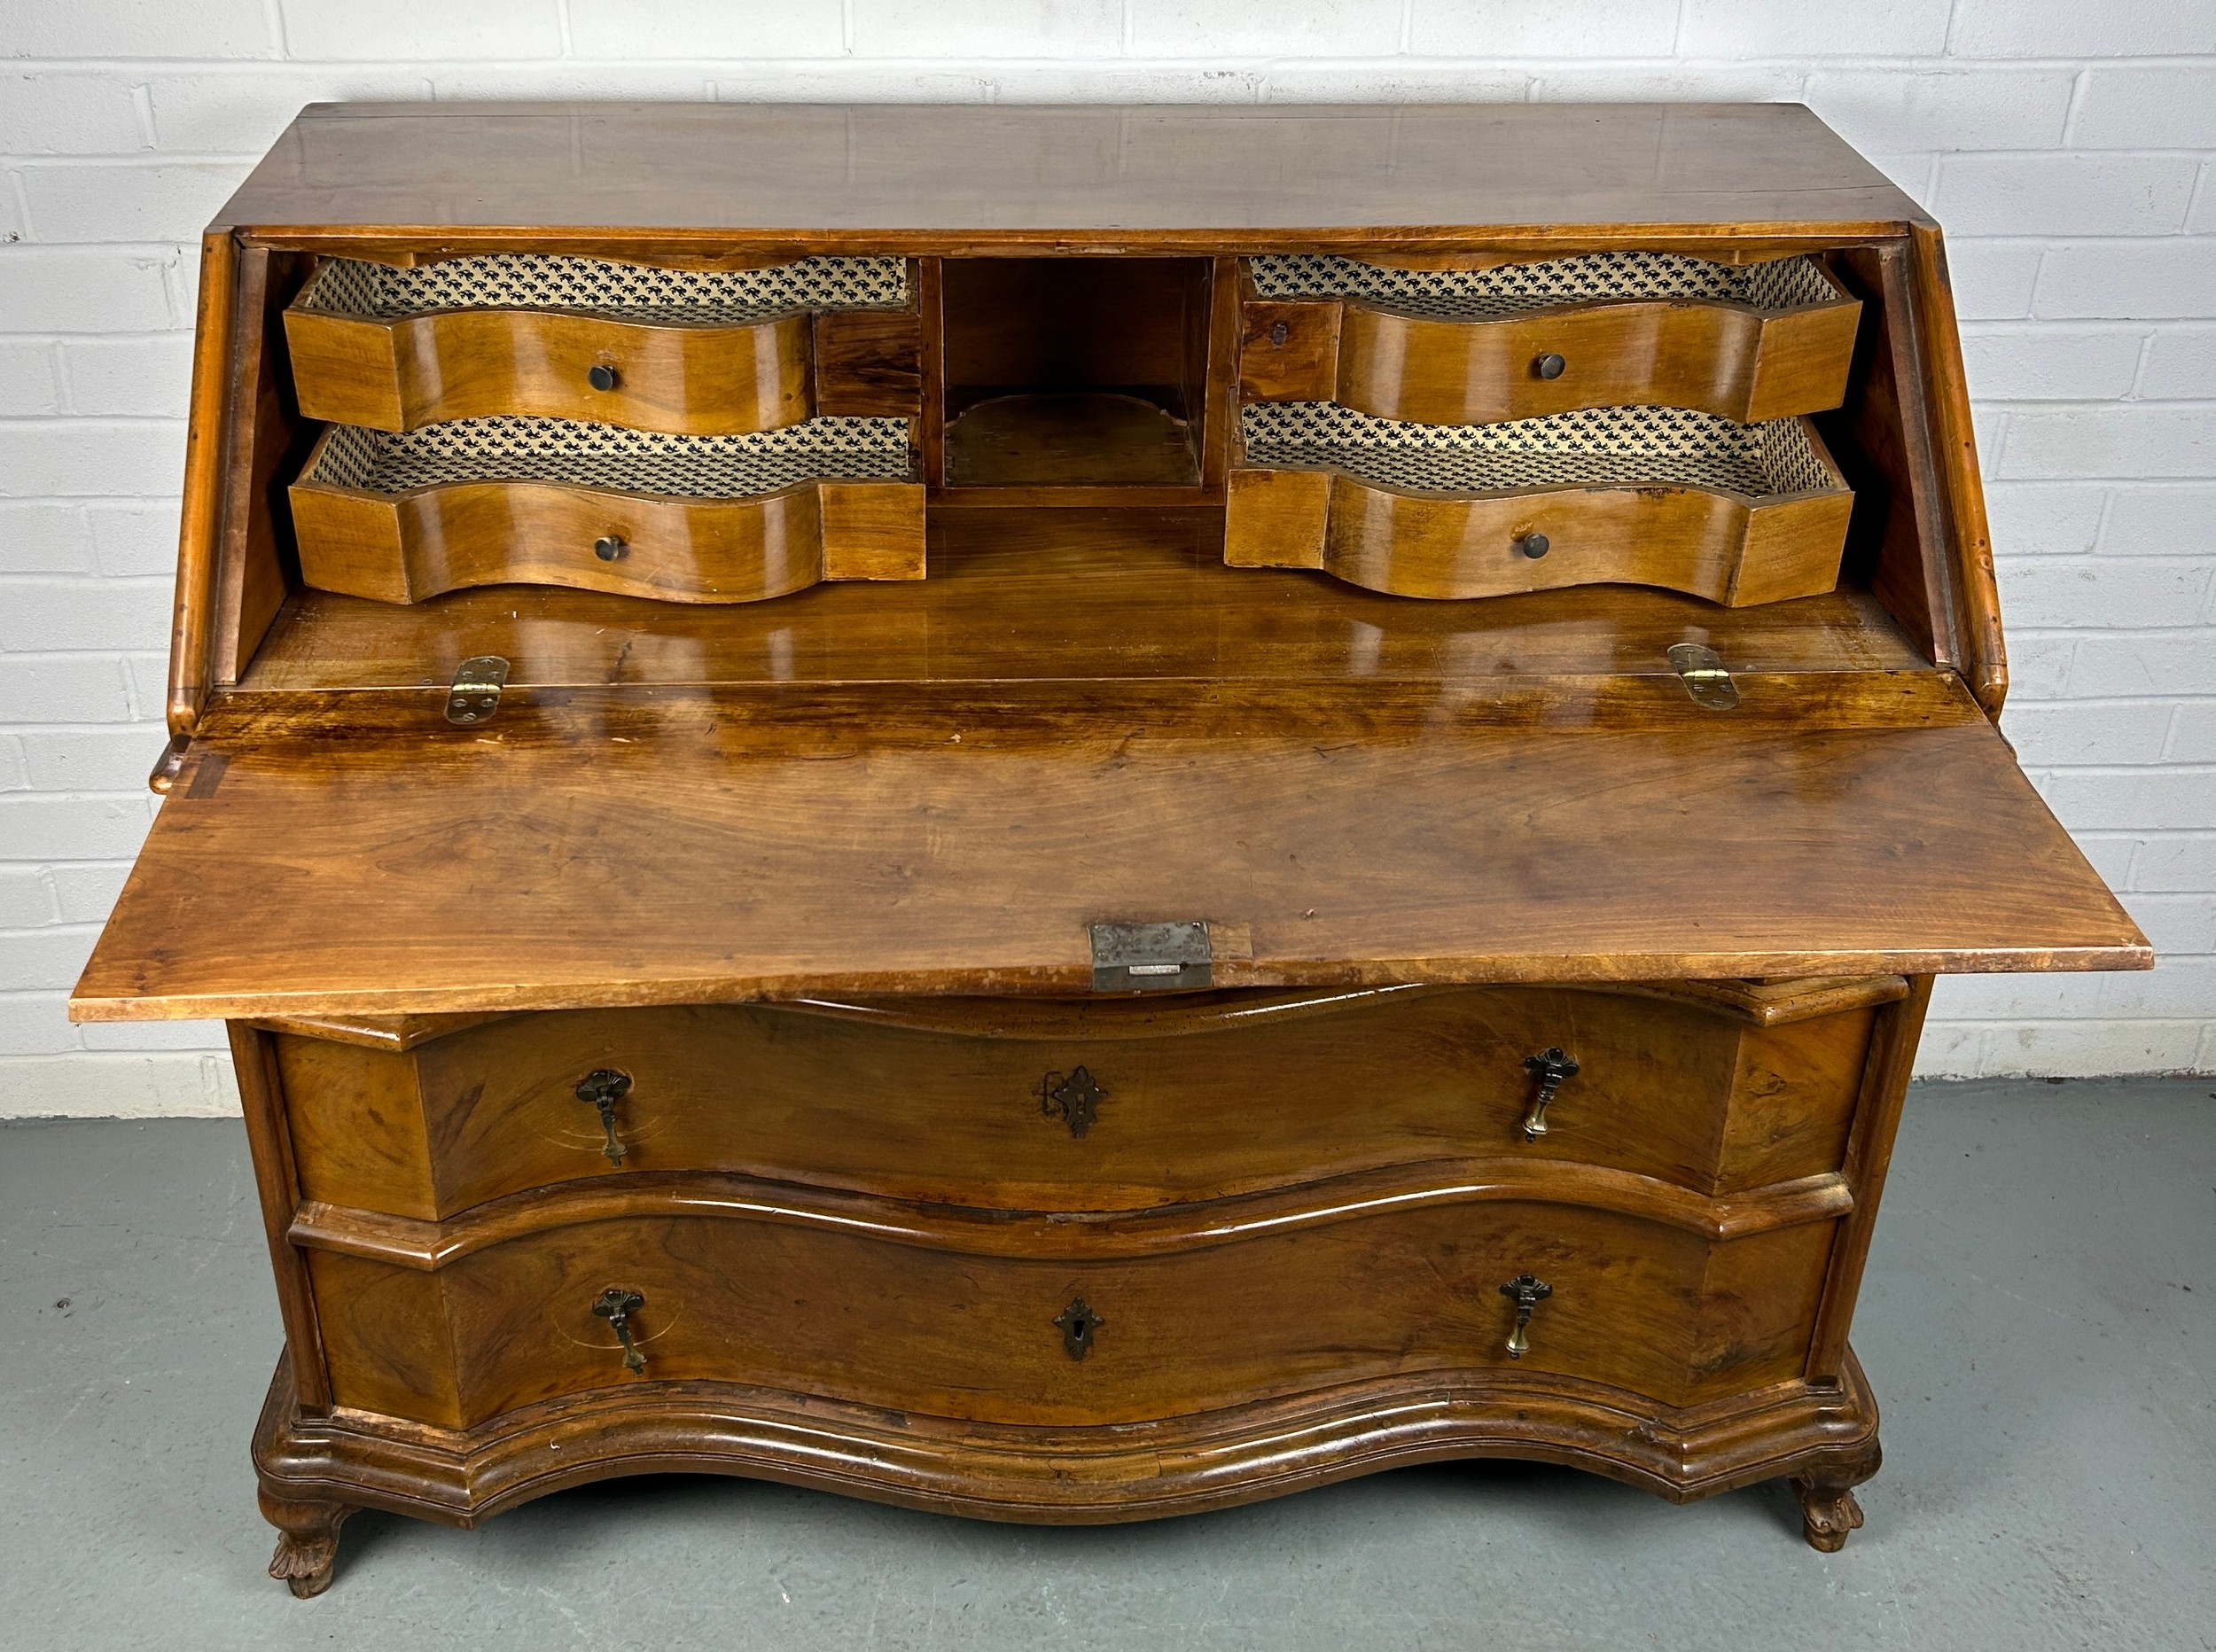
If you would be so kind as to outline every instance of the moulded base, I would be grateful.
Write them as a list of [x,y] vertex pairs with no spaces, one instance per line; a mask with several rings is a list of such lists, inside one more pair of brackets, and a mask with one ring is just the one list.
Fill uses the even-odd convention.
[[629,1473],[702,1471],[769,1478],[938,1512],[1013,1522],[1079,1523],[1130,1521],[1230,1507],[1392,1468],[1453,1458],[1490,1456],[1547,1461],[1594,1471],[1682,1503],[1781,1476],[1795,1479],[1816,1547],[1835,1548],[1860,1517],[1850,1488],[1877,1472],[1877,1408],[1851,1352],[1839,1387],[1818,1389],[1799,1380],[1686,1411],[1657,1407],[1619,1391],[1546,1374],[1428,1374],[1330,1388],[1284,1399],[1133,1425],[1085,1429],[1011,1427],[903,1414],[734,1384],[685,1383],[629,1385],[534,1405],[467,1432],[443,1430],[345,1408],[314,1416],[299,1412],[289,1355],[279,1363],[253,1444],[265,1509],[312,1509],[318,1531],[337,1532],[332,1509],[372,1507],[466,1527],[554,1490]]

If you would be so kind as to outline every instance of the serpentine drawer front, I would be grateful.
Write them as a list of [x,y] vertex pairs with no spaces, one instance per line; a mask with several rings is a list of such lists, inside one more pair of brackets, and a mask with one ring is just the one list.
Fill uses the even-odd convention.
[[[940,1417],[1046,1427],[1141,1422],[1377,1378],[1497,1368],[1580,1377],[1681,1407],[1797,1377],[1803,1369],[1837,1220],[1849,1202],[1838,1188],[1795,1189],[1752,1205],[1730,1239],[1712,1238],[1703,1200],[1687,1197],[1663,1221],[1624,1211],[1499,1197],[1503,1190],[1376,1175],[1291,1195],[1096,1221],[973,1215],[881,1201],[812,1199],[771,1182],[647,1178],[628,1188],[523,1196],[440,1228],[310,1204],[293,1231],[306,1250],[337,1403],[445,1427],[475,1428],[537,1401],[637,1382],[732,1382]],[[636,1298],[619,1332],[602,1304],[609,1290]]]
[[544,1492],[644,1469],[745,1474],[991,1519],[1112,1522],[1224,1507],[1424,1460],[1497,1453],[1580,1466],[1682,1501],[1786,1478],[1816,1548],[1843,1545],[1879,1459],[1877,1406],[1847,1341],[1924,1011],[1940,972],[2146,968],[2151,949],[2034,791],[1996,729],[2009,676],[1945,255],[1937,225],[1804,109],[1789,105],[1011,107],[447,103],[310,106],[205,237],[159,812],[70,1002],[79,1020],[227,1020],[285,1337],[252,1451],[277,1578],[305,1596],[332,1583],[341,1523],[362,1507],[470,1525]]
[[1839,1169],[1877,1006],[1906,994],[1904,981],[1884,978],[1767,991],[1739,985],[1631,993],[1510,987],[1221,994],[1195,1002],[953,1000],[566,1012],[500,1018],[392,1053],[316,1036],[331,1029],[278,1023],[277,1056],[305,1196],[429,1220],[536,1186],[651,1172],[722,1171],[906,1198],[1015,1209],[1143,1208],[1429,1160],[1478,1160],[1501,1171],[1564,1159],[1721,1195]]

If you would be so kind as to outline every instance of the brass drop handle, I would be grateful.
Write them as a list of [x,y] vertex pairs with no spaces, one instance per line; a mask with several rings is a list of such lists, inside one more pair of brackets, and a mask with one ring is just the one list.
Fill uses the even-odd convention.
[[1058,1110],[1074,1138],[1084,1137],[1096,1118],[1098,1106],[1109,1095],[1081,1064],[1066,1076],[1057,1071],[1049,1072],[1042,1082],[1042,1112],[1050,1117]]
[[602,1151],[612,1165],[620,1168],[628,1150],[619,1135],[614,1117],[615,1107],[625,1098],[634,1084],[629,1075],[615,1069],[598,1069],[588,1074],[575,1087],[576,1098],[597,1108],[606,1138]]
[[1524,1067],[1536,1078],[1538,1087],[1521,1128],[1525,1140],[1533,1141],[1548,1134],[1547,1110],[1562,1083],[1580,1073],[1580,1064],[1558,1047],[1551,1047],[1539,1054],[1525,1058]]
[[1096,1331],[1106,1323],[1104,1319],[1094,1313],[1081,1296],[1073,1299],[1060,1315],[1052,1321],[1063,1333],[1065,1351],[1073,1360],[1081,1361],[1092,1349]]
[[588,371],[588,380],[592,388],[597,391],[605,392],[614,389],[619,380],[618,372],[613,365],[605,362],[593,365]]
[[634,1342],[629,1325],[630,1317],[644,1306],[644,1298],[637,1292],[613,1286],[604,1290],[592,1305],[593,1314],[607,1320],[622,1345],[624,1367],[634,1373],[643,1372],[647,1363]]
[[1499,1286],[1500,1292],[1516,1304],[1516,1315],[1513,1328],[1506,1345],[1506,1352],[1510,1359],[1518,1359],[1529,1350],[1528,1329],[1536,1306],[1552,1295],[1552,1287],[1527,1272]]

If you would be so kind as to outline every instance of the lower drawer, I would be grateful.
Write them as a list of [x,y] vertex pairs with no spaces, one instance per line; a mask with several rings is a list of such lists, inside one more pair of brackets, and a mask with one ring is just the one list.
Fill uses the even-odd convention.
[[[893,1000],[848,1007],[752,1005],[543,1013],[468,1026],[399,1053],[287,1032],[277,1045],[302,1190],[308,1198],[430,1220],[534,1187],[649,1172],[720,1171],[907,1198],[1016,1210],[1114,1210],[1210,1198],[1397,1165],[1471,1157],[1601,1165],[1710,1193],[1731,1193],[1839,1168],[1879,1004],[1906,990],[1898,978],[1763,988],[1723,984],[1674,989],[1476,987],[1221,994],[1198,1000]],[[1552,1086],[1541,1134],[1526,1134],[1552,1050],[1576,1066]]]
[[[1099,1424],[1174,1416],[1388,1374],[1491,1371],[1572,1375],[1682,1407],[1801,1375],[1842,1198],[1728,1239],[1650,1217],[1465,1188],[1373,1190],[1369,1196],[1238,1202],[1239,1209],[1102,1219],[1089,1224],[962,1215],[863,1199],[800,1205],[771,1184],[694,1178],[651,1191],[578,1193],[565,1213],[519,1200],[520,1233],[494,1222],[397,1226],[325,1209],[294,1230],[308,1252],[316,1311],[337,1403],[449,1427],[470,1427],[532,1401],[636,1382],[719,1380],[939,1416],[1028,1424]],[[636,1354],[635,1370],[602,1305],[613,1291]],[[1525,1278],[1527,1351],[1510,1354]],[[404,1228],[439,1235],[411,1258]]]

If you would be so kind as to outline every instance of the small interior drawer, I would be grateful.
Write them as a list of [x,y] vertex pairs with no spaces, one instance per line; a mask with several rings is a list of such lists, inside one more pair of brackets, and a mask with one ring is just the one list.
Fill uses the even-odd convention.
[[913,416],[920,410],[920,329],[905,261],[890,258],[815,258],[769,269],[726,271],[666,269],[566,256],[506,254],[397,268],[354,259],[324,259],[284,315],[295,389],[303,416],[400,433],[437,422],[506,414],[542,416],[683,434],[740,434],[795,425],[821,415]]
[[1660,587],[1734,606],[1822,594],[1835,588],[1853,497],[1813,425],[1803,417],[1745,425],[1695,410],[1650,407],[1604,409],[1490,425],[1432,425],[1381,419],[1328,402],[1251,403],[1241,411],[1242,458],[1229,476],[1225,558],[1235,566],[1316,568],[1367,588],[1413,597],[1475,597],[1612,581]]
[[909,420],[825,417],[779,430],[739,436],[685,437],[543,418],[501,417],[452,422],[400,435],[342,425],[325,431],[290,495],[304,583],[320,589],[404,604],[461,588],[509,582],[561,586],[694,603],[737,603],[778,596],[826,580],[924,577],[923,488],[913,482]]
[[1248,261],[1241,322],[1240,390],[1245,401],[1330,401],[1386,419],[1475,425],[1610,406],[1654,405],[1697,409],[1747,423],[1834,409],[1845,396],[1861,304],[1814,258],[1731,266],[1666,253],[1618,252],[1478,269],[1393,269],[1333,256],[1262,256]]

